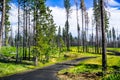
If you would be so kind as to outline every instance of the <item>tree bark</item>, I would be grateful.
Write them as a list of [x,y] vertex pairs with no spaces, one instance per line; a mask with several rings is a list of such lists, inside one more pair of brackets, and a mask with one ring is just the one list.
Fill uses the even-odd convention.
[[101,16],[101,22],[102,36],[102,68],[103,72],[106,72],[107,68],[107,61],[106,56],[107,58],[106,53],[106,38],[105,31],[105,27],[104,14],[104,6],[103,8],[104,3],[103,0],[100,0],[100,4]]
[[81,13],[82,11],[82,41],[83,51],[83,53],[85,48],[84,41],[84,35],[85,37],[84,32],[84,11],[82,9]]
[[30,14],[31,16],[30,11],[29,9],[29,37],[28,41],[29,49],[28,54],[29,52],[29,61],[30,59],[30,49],[31,51],[30,47],[31,49],[30,45],[31,46],[30,42],[31,42],[30,29],[31,29],[30,27],[31,25],[30,24],[31,20],[30,22],[31,19]]
[[25,59],[25,1],[23,4],[23,59]]
[[78,37],[78,44],[77,49],[78,47],[78,52],[80,52],[80,46],[79,48],[80,44],[80,30],[79,25],[78,12],[78,2],[79,1],[75,0],[76,8],[76,15],[77,25]]
[[98,35],[99,35],[98,32],[98,21],[96,21],[96,52],[98,55],[99,51],[99,46]]
[[5,17],[6,5],[5,6],[6,0],[3,0],[2,7],[2,13],[1,20],[0,33],[0,49],[2,45],[2,34],[5,21]]
[[17,41],[17,45],[16,49],[17,47],[16,59],[16,64],[18,62],[19,54],[19,41],[20,43],[19,37],[19,33],[20,21],[20,0],[18,0],[18,30]]

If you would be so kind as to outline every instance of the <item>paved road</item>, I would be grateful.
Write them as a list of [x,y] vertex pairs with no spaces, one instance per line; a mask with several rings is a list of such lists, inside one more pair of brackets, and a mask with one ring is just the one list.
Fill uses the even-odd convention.
[[59,80],[55,74],[59,71],[63,69],[67,68],[71,66],[77,65],[80,61],[86,60],[92,58],[97,58],[95,57],[82,57],[84,58],[79,58],[69,61],[68,61],[61,63],[57,63],[53,65],[46,67],[45,67],[41,69],[36,69],[36,70],[23,73],[21,73],[9,76],[1,78],[0,79],[1,80]]
[[113,54],[110,55],[120,56],[120,52],[111,50],[107,50],[108,52],[112,52]]

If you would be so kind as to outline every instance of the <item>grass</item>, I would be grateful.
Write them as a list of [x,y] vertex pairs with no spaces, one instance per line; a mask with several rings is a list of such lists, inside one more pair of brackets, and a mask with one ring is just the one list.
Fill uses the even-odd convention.
[[[89,56],[96,56],[96,54],[92,54],[88,53],[84,54],[85,53],[79,53],[77,52],[76,48],[72,48],[72,50],[76,50],[76,51],[66,52],[64,52],[60,53],[60,56],[58,51],[57,53],[56,51],[56,54],[54,53],[50,55],[50,59],[49,62],[44,63],[40,62],[39,63],[37,67],[35,66],[33,66],[33,62],[23,60],[22,63],[18,64],[15,64],[13,61],[12,63],[10,62],[4,63],[6,62],[0,62],[0,77],[14,74],[27,71],[35,69],[40,68],[54,64],[59,62],[63,62],[69,60],[71,60],[77,58]],[[5,48],[7,47],[3,47],[1,51],[1,53],[4,53],[4,55],[10,57],[10,56],[14,56],[17,54],[9,54],[7,51],[11,52],[9,53],[15,52],[15,47],[11,47],[11,49],[8,48],[10,47]],[[99,56],[98,54],[97,56]]]
[[[50,54],[50,58],[49,62],[44,63],[40,62],[39,63],[37,67],[35,66],[33,66],[33,62],[31,61],[21,61],[25,63],[26,64],[20,63],[21,64],[10,63],[6,63],[0,62],[0,77],[8,75],[10,75],[18,73],[27,71],[35,69],[40,68],[54,64],[59,62],[63,62],[69,60],[71,60],[77,58],[84,57],[93,56],[97,56],[97,58],[96,59],[92,59],[84,61],[78,65],[74,67],[66,69],[63,70],[58,73],[63,74],[64,74],[64,73],[69,71],[69,73],[77,75],[75,74],[79,74],[83,72],[87,72],[89,73],[93,72],[98,73],[96,72],[101,72],[101,54],[97,54],[85,53],[79,52],[78,54],[77,47],[71,47],[71,51],[69,52],[65,52],[65,51],[60,53],[60,55],[58,51],[57,51],[52,54]],[[108,70],[109,72],[112,71],[120,70],[120,58],[116,56],[108,56]],[[15,53],[16,51],[15,47],[2,47],[0,51],[0,55],[2,52],[5,56],[10,57],[17,55],[12,53]],[[91,47],[91,50],[92,51],[95,51],[93,50],[92,49]],[[82,50],[82,47],[79,48]]]
[[[99,76],[99,79],[102,79],[102,62],[101,64],[102,60],[100,55],[99,57],[87,60],[81,62],[76,66],[61,70],[58,74],[59,75],[64,75],[66,73],[74,75],[76,75],[77,78],[78,76],[78,75],[82,77],[84,76],[79,75],[85,73],[86,74],[90,73],[88,74],[94,74],[94,78],[95,76]],[[107,55],[109,56],[107,56],[107,60],[108,68],[107,73],[115,72],[116,71],[120,71],[120,57],[116,56]],[[114,74],[108,74],[105,78],[105,80],[118,80],[117,78],[119,77],[120,80],[120,75],[117,75],[115,78],[116,79],[113,79],[114,77]],[[77,79],[75,78],[71,79],[73,80]],[[86,77],[85,75],[84,77]],[[69,75],[68,76],[69,78]],[[97,78],[98,80],[98,77]]]
[[112,74],[110,75],[104,79],[102,80],[120,80],[120,74]]
[[16,48],[14,47],[8,46],[4,46],[0,48],[0,54],[2,54],[7,57],[15,56],[16,50]]
[[112,50],[113,51],[120,52],[120,48],[107,48],[107,50]]
[[30,70],[34,68],[34,66],[26,65],[21,64],[9,63],[1,63],[0,61],[0,77],[8,75],[15,73],[18,73],[26,70]]

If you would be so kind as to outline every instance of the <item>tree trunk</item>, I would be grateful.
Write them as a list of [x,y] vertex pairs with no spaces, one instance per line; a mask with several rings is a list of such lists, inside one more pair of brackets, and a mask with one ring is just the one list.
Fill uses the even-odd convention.
[[79,45],[80,47],[80,30],[79,25],[78,12],[78,2],[79,1],[75,0],[76,8],[76,15],[77,25],[78,37],[78,45],[77,49],[78,47],[78,52],[80,52]]
[[98,22],[97,20],[96,25],[96,52],[98,55],[99,51],[99,47],[98,34],[98,24],[97,26]]
[[5,15],[6,7],[5,9],[6,4],[5,6],[6,0],[3,0],[2,9],[1,21],[0,32],[0,49],[2,45],[2,34],[5,21]]
[[85,37],[84,32],[84,13],[82,9],[81,13],[82,11],[82,41],[83,51],[83,53],[85,48],[84,41],[84,35]]
[[24,4],[23,7],[24,8],[23,11],[23,59],[25,59],[25,3],[22,4]]
[[19,33],[20,21],[20,0],[18,0],[18,30],[17,41],[17,45],[16,49],[17,47],[16,59],[16,64],[18,62],[19,54],[19,41],[20,43],[19,37]]
[[100,4],[101,16],[101,22],[102,36],[102,68],[103,72],[106,72],[107,68],[107,61],[106,56],[107,58],[106,53],[106,39],[105,30],[105,26],[104,13],[104,4],[103,0],[100,0]]
[[34,58],[34,65],[37,66],[38,64],[38,57],[36,55]]
[[25,16],[26,14],[25,21],[26,19],[25,24],[25,61],[27,58],[27,53],[28,43],[27,45],[28,41],[28,35],[27,34],[28,30],[27,32],[28,24],[27,26],[28,22],[28,18],[27,13],[28,13],[27,9],[27,5],[24,7],[26,7]]
[[79,48],[80,44],[80,29],[79,25],[77,25],[78,33],[78,52],[80,52],[80,46]]
[[29,37],[28,41],[29,49],[28,53],[29,55],[29,61],[30,59],[30,52],[31,48],[30,50],[31,43],[30,45],[31,40],[30,31],[31,27],[30,29],[30,18],[31,20],[30,15],[30,9],[29,12]]
[[67,26],[66,24],[67,30],[66,34],[67,46],[67,51],[70,51],[69,38],[69,27],[68,16],[67,19]]

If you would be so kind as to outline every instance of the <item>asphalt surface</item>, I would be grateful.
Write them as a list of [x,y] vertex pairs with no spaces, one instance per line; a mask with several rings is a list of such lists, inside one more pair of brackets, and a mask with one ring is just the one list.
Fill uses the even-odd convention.
[[110,55],[120,56],[120,52],[115,51],[111,50],[107,50],[108,52],[112,52],[113,54]]
[[0,80],[59,80],[56,75],[57,72],[63,69],[68,68],[68,67],[77,65],[80,61],[86,60],[92,58],[97,58],[95,57],[82,57],[84,58],[79,58],[69,61],[68,61],[61,63],[57,63],[53,65],[45,67],[41,69],[38,69],[31,71],[26,72],[13,75],[0,78]]

